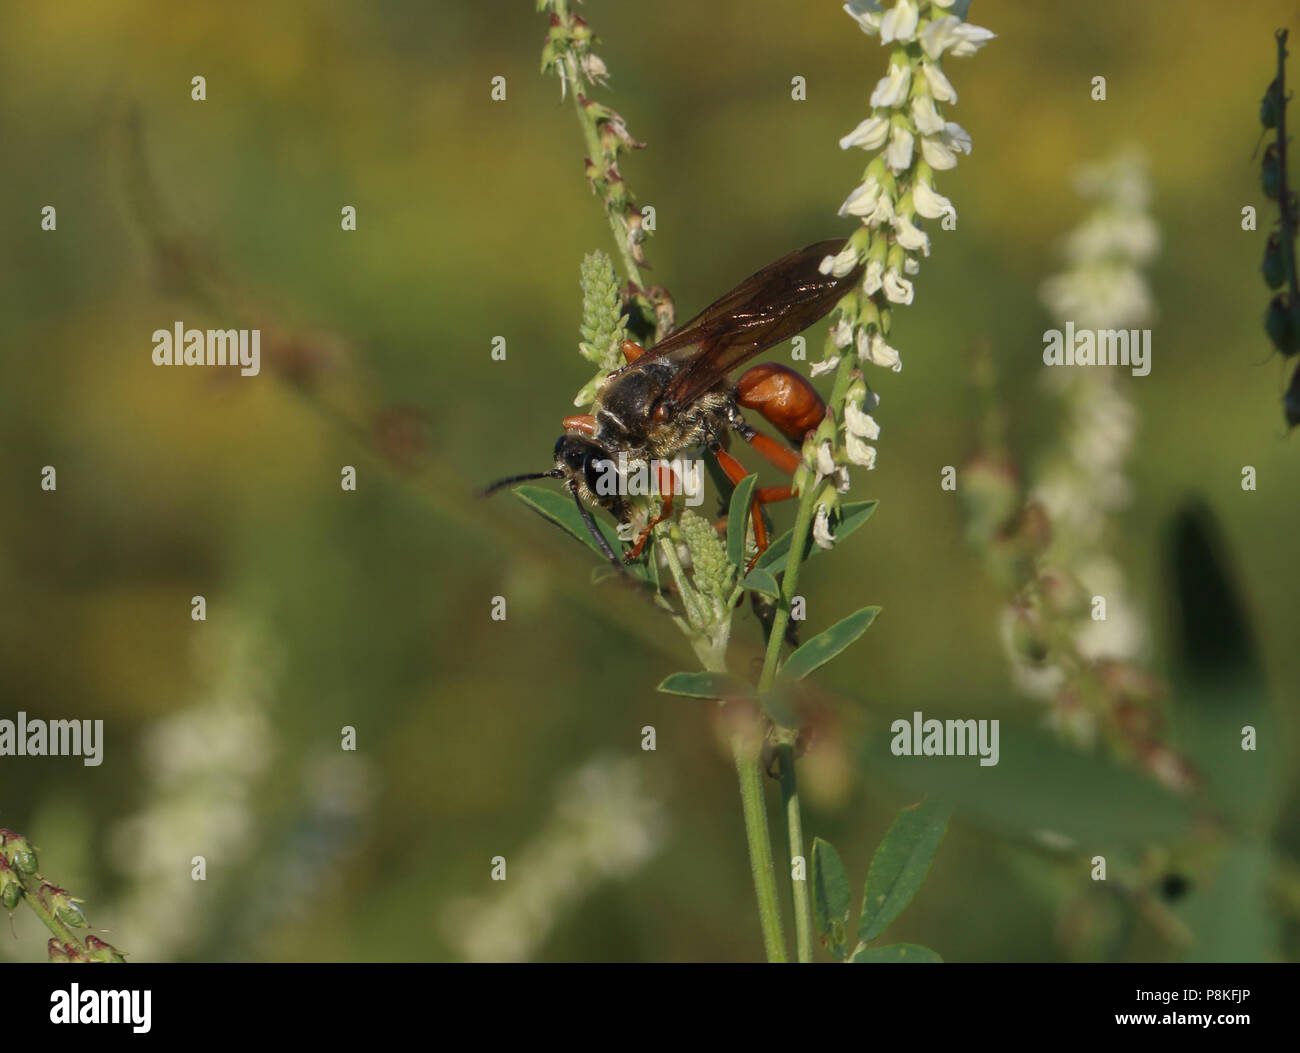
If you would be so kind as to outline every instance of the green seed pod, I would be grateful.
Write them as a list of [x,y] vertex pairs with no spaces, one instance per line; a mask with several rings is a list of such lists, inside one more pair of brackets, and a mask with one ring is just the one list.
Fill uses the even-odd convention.
[[17,871],[24,876],[34,875],[37,870],[37,857],[29,842],[19,835],[8,832],[3,841],[3,847],[4,853]]
[[1260,119],[1262,126],[1266,129],[1272,129],[1276,127],[1282,110],[1283,102],[1281,95],[1281,87],[1276,77],[1272,82],[1261,100],[1260,109]]
[[1272,143],[1265,149],[1261,165],[1261,183],[1266,196],[1273,200],[1278,200],[1281,188],[1281,168],[1280,153],[1276,143]]
[[111,945],[90,934],[85,937],[85,944],[87,952],[92,960],[98,962],[125,962],[125,957]]
[[1300,348],[1300,327],[1294,307],[1289,301],[1289,296],[1284,292],[1274,296],[1269,305],[1265,319],[1265,329],[1275,347],[1285,355],[1295,354]]
[[56,908],[56,916],[66,924],[73,927],[85,927],[87,922],[80,908],[75,902],[68,900],[65,904]]
[[1269,288],[1276,290],[1281,287],[1286,280],[1286,274],[1285,261],[1281,239],[1277,233],[1273,232],[1269,236],[1261,268],[1265,281]]
[[1293,427],[1300,425],[1300,365],[1293,376],[1283,400],[1284,412],[1288,426]]

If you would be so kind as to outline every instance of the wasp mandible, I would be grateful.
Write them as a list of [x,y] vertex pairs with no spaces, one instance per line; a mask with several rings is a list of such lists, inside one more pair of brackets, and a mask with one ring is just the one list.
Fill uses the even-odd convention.
[[[749,474],[727,450],[733,430],[768,461],[792,477],[800,463],[798,448],[823,419],[826,405],[806,377],[779,363],[758,363],[732,383],[727,375],[762,352],[794,336],[824,317],[861,277],[861,268],[840,277],[822,273],[819,264],[842,251],[846,239],[831,239],[796,250],[750,276],[648,351],[630,340],[621,345],[626,364],[608,375],[589,413],[564,418],[551,470],[508,477],[491,485],[485,495],[512,483],[541,478],[563,479],[597,545],[617,567],[620,560],[593,522],[586,505],[608,509],[621,525],[630,521],[632,504],[598,484],[599,478],[622,453],[628,461],[667,462],[686,448],[707,448],[733,485]],[[672,472],[660,472],[659,491],[663,501],[659,512],[644,525],[623,558],[629,562],[639,557],[654,527],[671,514],[674,493]],[[760,555],[767,548],[768,538],[760,507],[794,496],[789,485],[756,489],[751,510],[755,544]],[[741,408],[757,412],[789,442],[787,447],[746,423]]]

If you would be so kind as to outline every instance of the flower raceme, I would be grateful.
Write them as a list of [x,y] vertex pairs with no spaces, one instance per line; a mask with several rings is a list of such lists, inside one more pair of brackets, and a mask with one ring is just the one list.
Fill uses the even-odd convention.
[[833,480],[817,498],[812,535],[823,548],[833,545],[832,524],[840,495],[848,489],[847,465],[874,468],[876,451],[870,444],[881,431],[871,415],[879,400],[869,391],[859,366],[864,362],[897,372],[902,369],[901,355],[888,341],[893,307],[911,305],[915,294],[913,279],[933,247],[923,221],[939,220],[946,229],[954,229],[957,213],[952,201],[935,188],[935,173],[955,168],[959,155],[971,153],[971,137],[960,125],[945,118],[943,108],[957,101],[957,91],[942,68],[946,57],[970,57],[995,35],[964,20],[970,0],[899,0],[888,6],[880,0],[850,0],[843,8],[864,32],[890,48],[888,69],[870,94],[871,113],[838,141],[842,150],[861,149],[873,153],[860,182],[843,201],[838,214],[856,217],[862,223],[838,254],[823,259],[821,272],[841,277],[862,267],[863,281],[838,303],[822,361],[810,367],[813,377],[834,371],[837,379],[826,422],[807,443],[796,488]]

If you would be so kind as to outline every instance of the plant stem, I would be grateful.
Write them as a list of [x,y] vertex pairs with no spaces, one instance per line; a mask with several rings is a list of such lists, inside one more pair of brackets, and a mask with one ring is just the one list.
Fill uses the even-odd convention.
[[24,891],[23,899],[53,935],[62,942],[70,944],[79,949],[85,950],[81,937],[69,926],[58,917],[54,910],[43,901],[40,892],[42,882],[36,877],[22,876]]
[[[788,961],[781,924],[779,900],[763,791],[758,745],[748,733],[736,732],[731,742],[739,781],[749,854],[766,954],[769,962]],[[598,165],[602,160],[602,151],[596,121],[589,111],[582,93],[579,63],[571,51],[563,55],[565,79],[572,88],[574,104],[591,162]],[[661,536],[659,540],[670,572],[679,590],[688,620],[698,632],[706,619],[702,599],[690,588],[670,537]],[[627,230],[609,201],[604,200],[605,210],[627,280],[638,289],[645,289],[645,284],[627,241]],[[725,633],[710,636],[709,646],[695,648],[705,668],[715,672],[725,672]],[[559,19],[568,22],[568,0],[553,0],[552,10]]]
[[[602,152],[595,120],[590,115],[584,105],[585,97],[581,91],[581,77],[578,63],[572,52],[567,52],[562,59],[565,65],[566,77],[572,89],[571,93],[588,152],[588,159],[594,164],[600,162]],[[627,278],[639,289],[645,288],[641,274],[627,243],[627,233],[616,214],[605,202],[605,210]],[[567,0],[554,0],[554,11],[559,18],[567,22],[569,16]]]
[[791,860],[804,858],[805,878],[801,880],[792,879],[793,888],[797,959],[801,963],[811,963],[813,950],[810,906],[807,888],[807,870],[810,865],[804,855],[800,808],[795,775],[795,760],[792,745],[786,741],[777,747],[777,755],[780,766],[782,798],[786,819]]
[[1278,112],[1276,141],[1278,153],[1278,172],[1280,187],[1278,199],[1281,217],[1281,244],[1290,287],[1290,301],[1292,305],[1300,302],[1300,279],[1297,274],[1295,246],[1296,217],[1291,214],[1290,192],[1287,177],[1287,157],[1285,73],[1287,30],[1281,28],[1276,34],[1278,52],[1277,56]]
[[[775,683],[782,646],[790,618],[791,603],[796,593],[799,572],[818,494],[824,484],[807,486],[801,495],[781,587],[781,601],[774,615],[759,685],[760,694],[770,691]],[[811,911],[807,879],[797,881],[793,876],[793,859],[804,858],[805,872],[808,864],[803,852],[802,825],[792,745],[788,740],[778,746],[782,793],[792,865],[791,883],[794,906],[797,956],[800,963],[812,961]],[[831,405],[841,404],[850,383],[857,359],[851,354],[845,354],[838,367],[831,397]]]
[[763,792],[758,748],[750,736],[738,731],[732,738],[732,746],[739,782],[750,859],[767,959],[771,963],[784,963],[788,961],[780,915],[780,907]]

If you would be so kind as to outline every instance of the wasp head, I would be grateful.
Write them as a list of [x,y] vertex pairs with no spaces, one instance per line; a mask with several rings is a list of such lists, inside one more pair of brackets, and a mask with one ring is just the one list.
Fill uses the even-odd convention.
[[610,510],[621,522],[624,512],[624,502],[614,485],[616,457],[601,444],[587,437],[566,433],[557,440],[554,451],[555,475],[565,480],[570,490],[583,501]]

